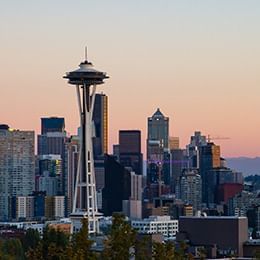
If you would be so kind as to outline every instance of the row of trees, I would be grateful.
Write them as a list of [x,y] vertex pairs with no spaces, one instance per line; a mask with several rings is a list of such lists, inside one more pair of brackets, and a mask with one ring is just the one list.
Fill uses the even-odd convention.
[[139,260],[152,259],[163,259],[168,260],[172,259],[176,260],[183,259],[193,259],[192,255],[186,253],[186,245],[182,244],[177,251],[172,243],[156,243],[146,238],[140,238],[137,233],[125,219],[125,217],[121,214],[114,214],[112,225],[107,235],[107,239],[105,241],[104,250],[101,252],[96,252],[92,250],[93,242],[88,235],[88,224],[87,219],[83,219],[82,223],[82,227],[80,231],[72,236],[67,235],[61,231],[50,228],[45,229],[41,238],[38,232],[32,229],[27,230],[25,236],[21,239],[11,239],[0,242],[0,260],[4,259],[13,260],[11,259],[47,260],[83,260],[87,259],[91,260],[96,259],[123,260],[134,259]]

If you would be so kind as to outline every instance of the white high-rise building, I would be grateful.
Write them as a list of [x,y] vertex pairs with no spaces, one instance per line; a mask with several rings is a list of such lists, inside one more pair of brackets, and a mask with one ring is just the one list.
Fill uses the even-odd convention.
[[16,218],[17,220],[24,219],[32,219],[34,216],[34,197],[32,196],[20,196],[16,198]]
[[178,190],[176,187],[177,193],[179,198],[183,200],[183,202],[187,204],[191,204],[193,207],[194,214],[199,210],[201,209],[202,197],[202,181],[201,177],[196,170],[185,170],[180,178]]
[[55,196],[54,199],[54,212],[55,218],[62,218],[66,215],[64,215],[65,211],[65,200],[64,196]]
[[34,188],[34,177],[35,165],[34,158],[35,160],[34,149],[34,131],[23,131],[10,129],[7,125],[0,125],[0,220],[8,220],[11,216],[10,207],[11,198],[19,196],[27,196],[33,192]]
[[76,176],[77,174],[78,160],[80,145],[80,143],[79,136],[71,136],[69,140],[66,144],[66,157],[65,161],[66,167],[68,174],[67,183],[66,181],[67,186],[66,191],[67,189],[67,205],[68,215],[72,213],[72,210],[73,196],[75,192]]

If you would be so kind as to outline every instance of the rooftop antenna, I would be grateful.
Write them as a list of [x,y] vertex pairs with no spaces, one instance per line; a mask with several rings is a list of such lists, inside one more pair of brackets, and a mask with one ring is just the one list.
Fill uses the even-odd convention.
[[85,46],[85,59],[87,62],[87,53],[88,55],[87,50],[87,46]]

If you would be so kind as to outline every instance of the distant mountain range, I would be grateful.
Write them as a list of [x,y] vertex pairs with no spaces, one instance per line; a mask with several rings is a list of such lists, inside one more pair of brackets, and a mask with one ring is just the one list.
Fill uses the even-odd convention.
[[236,170],[243,173],[244,175],[245,176],[259,174],[260,176],[260,157],[251,158],[247,157],[237,157],[233,158],[225,158],[227,162],[227,166],[232,169]]

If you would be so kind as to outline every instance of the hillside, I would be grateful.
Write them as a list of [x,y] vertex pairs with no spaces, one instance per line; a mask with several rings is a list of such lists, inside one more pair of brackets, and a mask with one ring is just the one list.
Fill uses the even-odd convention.
[[234,169],[238,171],[243,172],[244,176],[259,174],[260,176],[260,157],[251,158],[247,157],[238,157],[234,158],[226,158],[228,168]]

